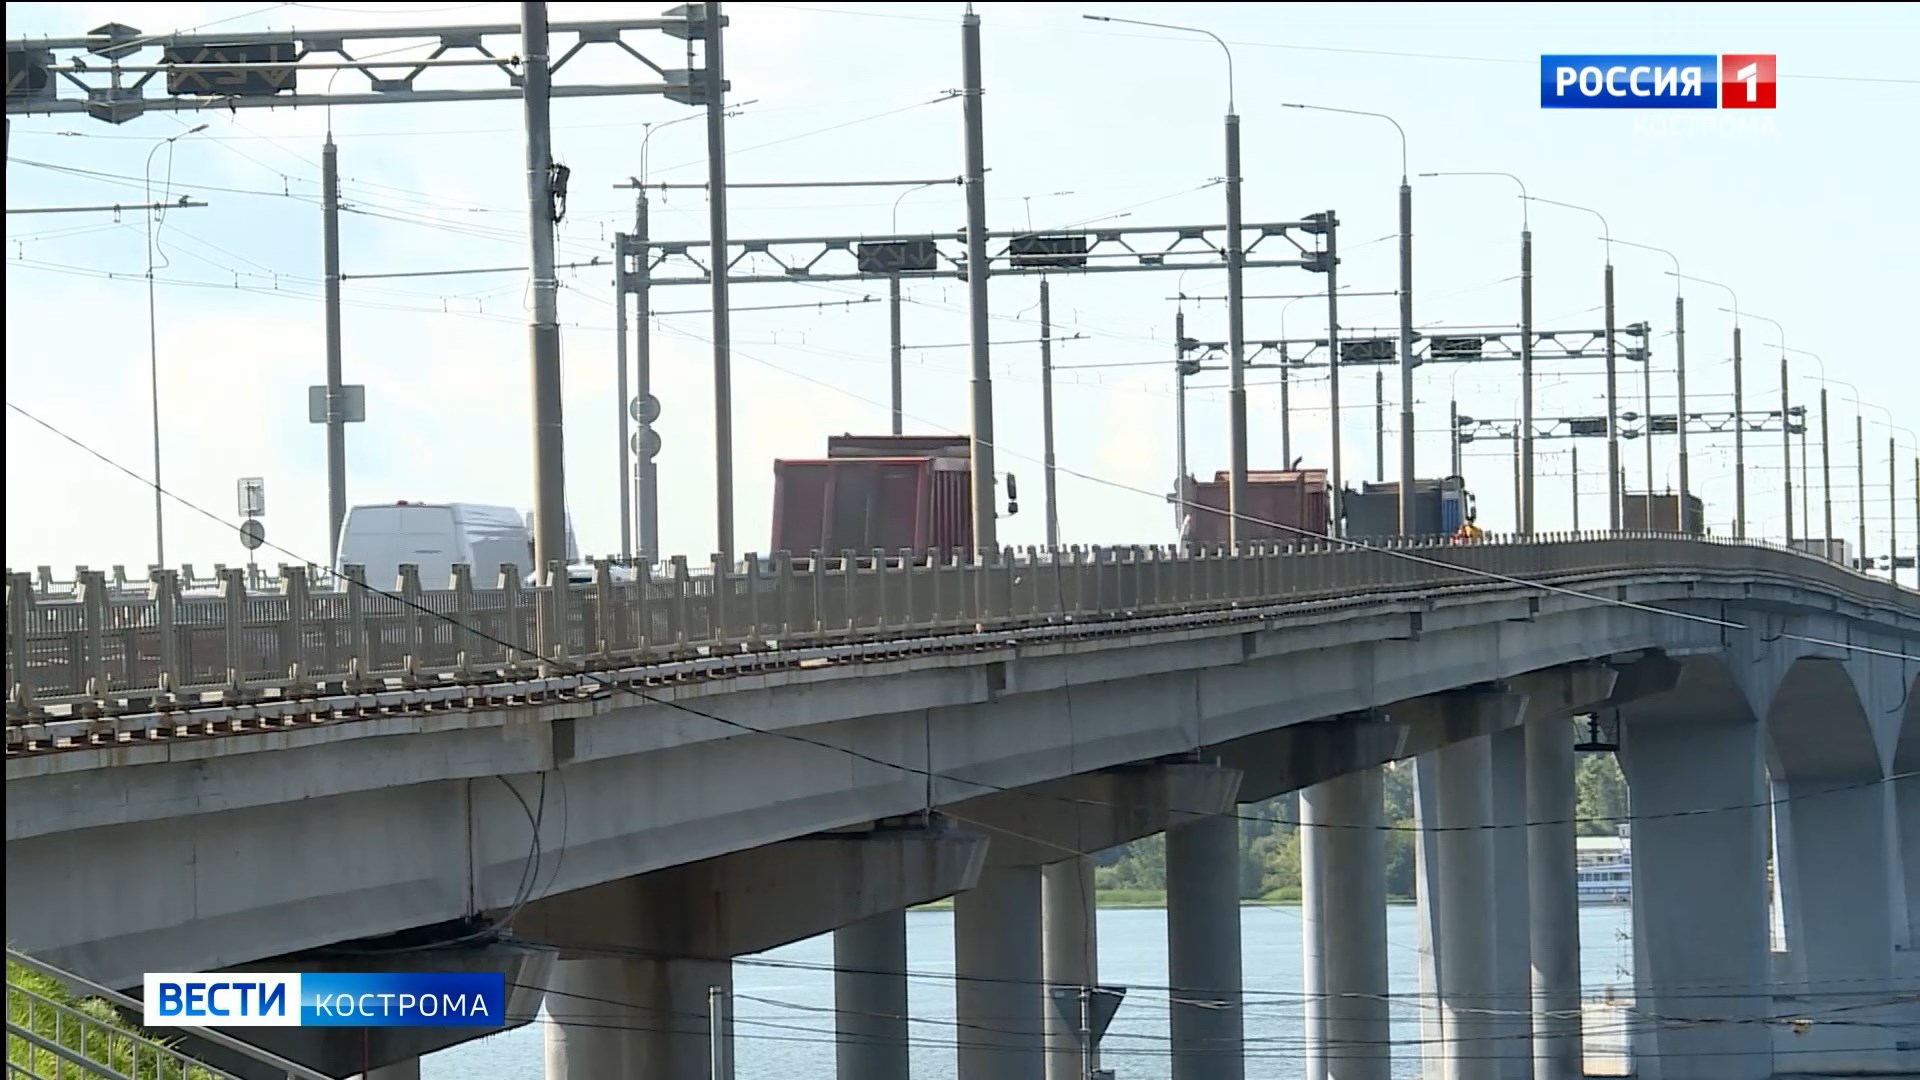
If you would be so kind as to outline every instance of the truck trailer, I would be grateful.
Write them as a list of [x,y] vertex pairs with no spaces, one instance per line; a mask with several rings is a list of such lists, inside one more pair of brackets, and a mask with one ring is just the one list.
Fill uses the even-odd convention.
[[[1242,508],[1239,535],[1242,540],[1300,541],[1328,535],[1329,489],[1325,470],[1249,470],[1248,477],[1249,506]],[[1176,522],[1183,542],[1189,546],[1212,547],[1228,544],[1230,472],[1218,470],[1209,482],[1184,477],[1185,500],[1175,497]]]
[[[865,555],[878,548],[890,553],[973,550],[971,443],[966,436],[854,436],[830,436],[826,458],[776,460],[772,550],[803,557],[817,551],[834,557],[848,549]],[[1013,477],[1008,476],[1009,513],[1015,512]]]
[[[1443,538],[1453,536],[1464,522],[1477,516],[1473,495],[1466,490],[1462,478],[1455,476],[1442,479],[1415,480],[1412,503],[1413,513],[1408,535],[1421,538]],[[1345,535],[1358,541],[1400,536],[1399,482],[1364,483],[1358,491],[1348,490],[1342,500],[1346,521]]]

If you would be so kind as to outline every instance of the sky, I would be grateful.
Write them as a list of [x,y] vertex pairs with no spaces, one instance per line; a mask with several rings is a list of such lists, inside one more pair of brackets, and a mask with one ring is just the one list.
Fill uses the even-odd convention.
[[[1537,197],[1597,210],[1613,236],[1618,324],[1651,323],[1654,411],[1674,410],[1674,286],[1667,248],[1690,276],[1730,285],[1744,314],[1748,409],[1778,409],[1781,330],[1790,362],[1789,397],[1813,413],[1811,507],[1821,520],[1819,375],[1829,378],[1834,533],[1852,539],[1857,514],[1854,416],[1865,416],[1868,548],[1887,550],[1889,434],[1896,438],[1901,549],[1911,549],[1920,374],[1887,346],[1920,281],[1920,224],[1912,198],[1920,9],[1902,5],[1048,4],[981,3],[989,228],[1194,225],[1224,220],[1221,119],[1229,90],[1220,46],[1191,35],[1084,21],[1090,12],[1205,27],[1229,43],[1242,128],[1245,221],[1288,221],[1331,208],[1341,220],[1342,284],[1345,327],[1393,327],[1400,141],[1384,120],[1285,108],[1293,102],[1389,114],[1405,131],[1414,188],[1414,324],[1517,327],[1521,214],[1533,228],[1535,326],[1568,331],[1602,326],[1603,231],[1593,214],[1520,199],[1507,179],[1418,177],[1433,171],[1509,171]],[[119,126],[75,115],[22,117],[6,165],[7,565],[142,567],[155,557],[146,236],[156,230],[153,321],[168,563],[237,563],[235,481],[265,478],[269,562],[327,562],[324,430],[306,421],[306,387],[325,380],[319,155],[330,124],[341,162],[345,381],[366,385],[368,422],[348,427],[348,499],[532,504],[525,149],[519,101],[151,113]],[[727,4],[731,182],[942,179],[963,172],[959,3]],[[1177,309],[1198,340],[1226,338],[1223,271],[1054,276],[1052,290],[1060,526],[1066,543],[1166,543],[1175,537],[1172,336]],[[616,555],[621,541],[611,237],[632,225],[643,137],[652,182],[705,180],[705,127],[688,108],[651,95],[555,101],[554,153],[572,172],[558,252],[560,272],[567,497],[583,552]],[[774,458],[822,457],[828,434],[886,432],[888,323],[884,282],[735,285],[732,319],[736,548],[768,546]],[[704,286],[655,289],[651,337],[661,439],[661,547],[703,562],[716,540],[711,326]],[[1541,110],[1536,83],[1540,53],[1777,53],[1779,108],[1765,113]],[[9,3],[7,38],[78,34],[112,20],[152,33],[517,23],[516,4]],[[1000,523],[1003,544],[1043,541],[1037,281],[1005,277],[990,283],[998,466],[1020,478],[1021,512]],[[741,189],[728,195],[734,239],[953,231],[965,222],[960,188]],[[952,279],[905,286],[907,431],[968,431],[966,290]],[[1425,366],[1415,374],[1416,449],[1421,476],[1446,472],[1448,400],[1475,418],[1517,417],[1518,365]],[[1576,446],[1581,526],[1605,524],[1605,442],[1537,442],[1537,527],[1573,528]],[[1732,409],[1731,316],[1722,288],[1686,283],[1689,411]],[[1343,466],[1348,484],[1377,479],[1372,368],[1343,372]],[[1466,445],[1463,471],[1490,531],[1511,529],[1515,514],[1510,443]],[[1211,373],[1189,391],[1191,469],[1204,476],[1228,463],[1225,375]],[[1539,363],[1538,417],[1604,413],[1598,361]],[[1733,528],[1733,440],[1691,438],[1691,483],[1716,534]],[[1747,446],[1749,532],[1778,538],[1784,523],[1778,435],[1753,435]],[[1292,453],[1322,467],[1331,453],[1325,378],[1294,384]],[[1324,301],[1247,300],[1249,339],[1324,335]],[[1274,372],[1249,372],[1250,462],[1283,468]],[[705,241],[705,192],[673,189],[651,198],[656,241]],[[648,68],[610,46],[593,45],[556,75],[556,83],[652,82]],[[149,175],[156,195],[208,204],[166,213],[15,215],[20,208],[145,202]],[[1322,278],[1294,268],[1247,271],[1249,297],[1322,291]],[[505,85],[499,73],[446,68],[421,75],[421,87]],[[652,32],[625,37],[664,67],[685,67],[683,44]],[[1675,439],[1655,439],[1654,488],[1675,485]],[[1387,475],[1397,472],[1398,381],[1388,373]],[[1645,486],[1644,442],[1622,442],[1629,491]],[[1644,411],[1639,370],[1622,364],[1621,411]],[[551,20],[607,17],[605,4],[549,4]],[[420,55],[411,42],[387,41],[381,59]],[[351,71],[334,79],[336,93],[365,88]],[[489,273],[353,279],[455,269]]]

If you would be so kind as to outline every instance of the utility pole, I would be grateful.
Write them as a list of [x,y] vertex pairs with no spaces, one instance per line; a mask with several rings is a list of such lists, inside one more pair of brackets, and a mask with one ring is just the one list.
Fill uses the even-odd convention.
[[1733,331],[1733,358],[1734,414],[1737,419],[1734,430],[1735,482],[1736,505],[1735,512],[1735,539],[1744,539],[1746,535],[1747,514],[1746,509],[1746,472],[1744,466],[1744,414],[1742,332],[1737,322]]
[[[1398,343],[1401,404],[1399,446],[1400,453],[1399,530],[1402,536],[1411,534],[1414,526],[1413,488],[1416,477],[1416,437],[1414,405],[1413,311],[1412,190],[1403,164],[1403,176],[1399,191],[1399,312]],[[1336,353],[1333,360],[1337,367],[1339,357]],[[1383,417],[1377,417],[1377,424],[1383,424]]]
[[1043,440],[1046,540],[1049,550],[1057,549],[1059,545],[1057,502],[1054,410],[1053,399],[1051,343],[1050,292],[1048,280],[1043,276],[1039,282],[1041,333],[1040,343],[1043,421]]
[[[890,362],[891,398],[891,434],[898,436],[903,434],[904,408],[901,280],[898,272],[889,276]],[[1042,284],[1043,296],[1045,295],[1045,283],[1043,278]]]
[[[1801,462],[1800,486],[1801,504],[1801,526],[1803,534],[1811,534],[1810,495],[1810,471],[1808,465],[1808,418],[1803,414],[1800,440]],[[1806,535],[1805,539],[1811,539],[1811,535]]]
[[326,398],[325,431],[329,517],[328,559],[337,560],[341,535],[347,510],[346,494],[345,419],[341,406],[343,370],[342,352],[341,285],[339,220],[339,183],[337,149],[329,131],[323,146],[323,238],[326,370]]
[[1177,385],[1176,400],[1176,489],[1182,516],[1186,514],[1188,464],[1187,445],[1186,385],[1188,363],[1183,345],[1184,339],[1184,311],[1177,311],[1175,326],[1176,376]]
[[545,582],[549,563],[567,559],[566,538],[561,372],[554,245],[555,208],[550,140],[548,27],[546,3],[530,2],[521,4],[525,59],[524,106],[527,135],[526,153],[533,301],[531,336],[534,443],[534,556],[536,581]]
[[1619,412],[1617,396],[1617,362],[1615,336],[1615,301],[1614,270],[1609,255],[1604,274],[1605,363],[1607,422],[1607,456],[1609,483],[1609,528],[1618,532],[1622,527],[1624,484],[1619,452]]
[[1330,425],[1331,441],[1329,516],[1330,536],[1344,536],[1343,512],[1344,508],[1341,434],[1342,424],[1340,388],[1341,351],[1339,337],[1337,270],[1337,222],[1335,212],[1329,209],[1325,214],[1325,270],[1327,281],[1328,321]]
[[1521,237],[1521,323],[1522,337],[1520,354],[1521,376],[1521,491],[1519,511],[1519,532],[1530,537],[1535,527],[1535,494],[1533,418],[1533,316],[1532,291],[1532,240],[1530,228],[1524,222]]
[[1791,415],[1789,407],[1788,367],[1786,358],[1783,353],[1780,364],[1780,400],[1782,444],[1783,494],[1783,507],[1785,515],[1785,543],[1792,547],[1794,537],[1792,464],[1791,451]]
[[[717,550],[729,566],[735,556],[730,352],[730,314],[727,274],[724,265],[715,265],[711,287],[715,413],[717,525]],[[722,34],[723,21],[720,0],[705,0],[704,15],[706,118],[709,166],[709,216],[712,251],[725,253],[728,235],[724,89],[725,85]]]
[[[986,218],[982,66],[979,16],[969,7],[962,19],[967,222],[966,233],[968,294],[971,329],[971,428],[972,509],[977,553],[998,552],[995,489],[995,442],[990,360],[989,285]],[[724,266],[716,266],[714,277],[725,278]]]
[[1457,404],[1457,400],[1449,400],[1450,476],[1460,476],[1462,472],[1462,457]]

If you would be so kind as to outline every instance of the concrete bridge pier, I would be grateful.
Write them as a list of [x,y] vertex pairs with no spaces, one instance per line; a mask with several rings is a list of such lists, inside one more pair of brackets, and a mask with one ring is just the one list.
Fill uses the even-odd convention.
[[1168,965],[1171,1002],[1172,1080],[1237,1080],[1244,1076],[1239,838],[1238,817],[1220,814],[1174,825],[1166,834]]
[[1041,913],[1041,874],[1039,866],[988,866],[975,887],[955,897],[954,910],[957,1062],[959,1080],[1044,1080],[1043,979]]
[[1629,784],[1633,810],[1635,990],[1634,1060],[1642,1080],[1767,1080],[1773,1069],[1772,1034],[1764,1020],[1772,1013],[1765,859],[1768,793],[1764,781],[1763,732],[1736,688],[1705,676],[1689,663],[1675,691],[1621,711],[1620,761]]
[[[1096,903],[1093,858],[1080,856],[1042,867],[1042,907],[1045,950],[1043,965],[1049,990],[1056,987],[1074,990],[1098,985]],[[1078,1023],[1049,1005],[1044,1013],[1046,1021],[1047,1080],[1082,1080],[1087,1066],[1083,1060]],[[1098,1067],[1097,1049],[1093,1066]],[[904,1069],[897,1076],[906,1077]]]
[[1534,1080],[1580,1080],[1584,1073],[1584,1049],[1582,1043],[1580,944],[1575,831],[1575,730],[1571,719],[1560,717],[1529,723],[1525,729],[1526,841],[1533,1070]]
[[1306,1016],[1307,1080],[1389,1080],[1391,1057],[1385,898],[1382,773],[1377,767],[1350,773],[1301,790],[1300,825],[1303,920],[1303,994]]
[[551,1021],[545,1029],[545,1080],[590,1080],[605,1076],[630,1076],[641,1056],[635,1045],[643,1026],[641,962],[627,959],[591,957],[557,961],[548,985],[546,1007]]
[[1443,1080],[1480,1080],[1491,1073],[1497,1030],[1489,1013],[1496,1003],[1496,959],[1492,817],[1491,748],[1489,739],[1482,737],[1451,744],[1433,752],[1430,770],[1436,798],[1434,891],[1422,893],[1438,911],[1438,933],[1434,946],[1444,1041],[1439,1047]]
[[896,908],[837,929],[834,934],[837,1080],[890,1080],[907,1077],[910,1072],[906,924],[905,908]]
[[1532,1049],[1530,901],[1526,750],[1527,727],[1515,726],[1489,736],[1493,875],[1494,959],[1493,1041],[1484,1074],[1497,1080],[1532,1080],[1534,1074]]

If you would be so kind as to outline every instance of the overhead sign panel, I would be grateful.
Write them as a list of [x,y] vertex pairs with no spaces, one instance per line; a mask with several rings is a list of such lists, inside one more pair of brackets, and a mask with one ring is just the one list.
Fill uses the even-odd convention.
[[1013,237],[1009,246],[1012,265],[1017,268],[1081,268],[1087,265],[1087,238],[1084,234],[1054,235],[1029,234]]
[[859,272],[871,274],[899,274],[932,272],[938,268],[938,246],[934,240],[928,238],[902,241],[861,243],[857,244],[855,254]]
[[169,71],[167,81],[168,93],[178,96],[259,97],[294,91],[297,85],[297,47],[291,40],[169,47],[164,50],[161,63],[171,65],[261,65],[241,69],[227,68]]

